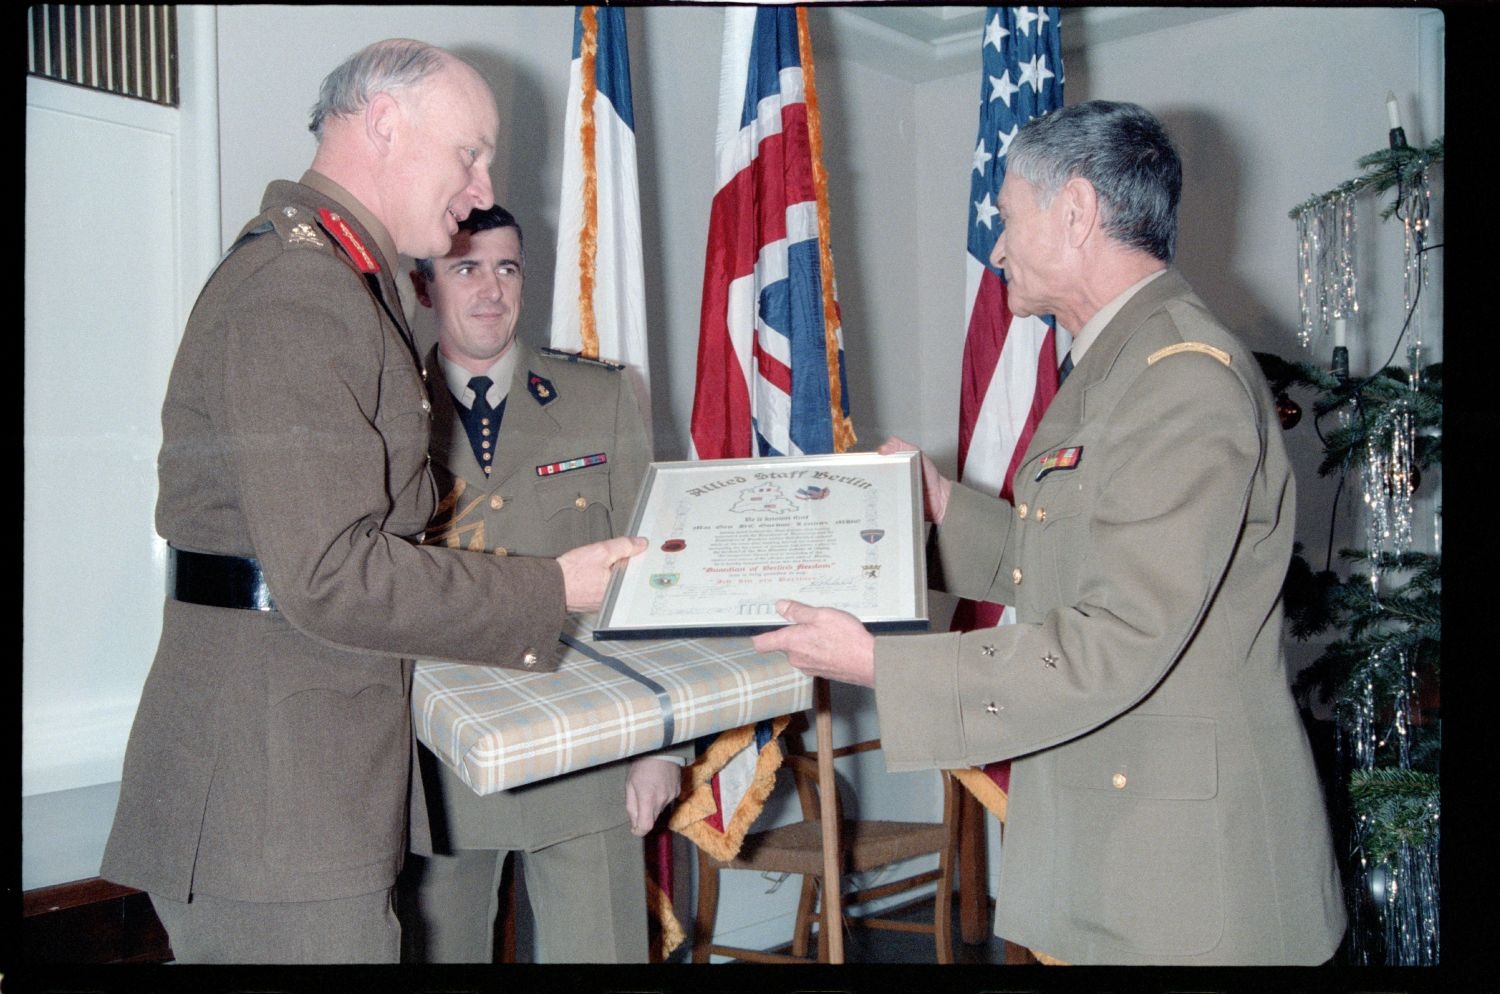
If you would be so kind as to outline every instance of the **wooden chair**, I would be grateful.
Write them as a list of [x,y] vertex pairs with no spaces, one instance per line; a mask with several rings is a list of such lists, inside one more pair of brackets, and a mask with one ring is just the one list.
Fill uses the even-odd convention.
[[[756,962],[808,962],[814,922],[820,922],[819,894],[841,886],[841,880],[825,880],[816,753],[787,755],[783,766],[793,775],[804,820],[748,834],[737,858],[723,863],[698,850],[699,883],[695,917],[693,962],[706,964],[712,954]],[[901,921],[869,915],[845,917],[868,928],[933,934],[938,963],[952,963],[951,916],[953,869],[957,841],[956,818],[960,787],[943,771],[943,822],[912,822],[843,819],[842,804],[837,805],[842,873],[863,873],[926,854],[938,854],[939,868],[846,894],[843,905],[861,904],[937,881],[934,921],[928,923]],[[790,955],[716,944],[712,939],[718,903],[719,871],[732,869],[801,875],[802,880]],[[878,738],[832,750],[834,758],[880,748]],[[829,962],[828,935],[818,928],[816,962]]]

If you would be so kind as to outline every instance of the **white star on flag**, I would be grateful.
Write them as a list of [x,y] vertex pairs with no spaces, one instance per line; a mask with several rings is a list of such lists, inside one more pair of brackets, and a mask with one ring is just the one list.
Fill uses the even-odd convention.
[[990,196],[987,192],[983,199],[974,203],[978,223],[982,224],[987,228],[991,228],[991,218],[998,214],[998,210],[991,202]]
[[1013,94],[1019,89],[1018,85],[1012,83],[1008,69],[999,77],[989,76],[992,89],[990,100],[1003,99],[1008,105]]
[[1031,24],[1038,19],[1038,15],[1032,12],[1032,8],[1022,7],[1015,8],[1017,25],[1023,34],[1029,34],[1031,29]]
[[1000,144],[997,154],[1004,157],[1008,152],[1009,145],[1019,131],[1019,124],[1013,126],[1008,132],[1004,131],[997,132]]
[[1010,32],[1001,25],[1000,18],[997,13],[986,27],[984,45],[993,45],[997,51],[1001,51],[1001,42]]
[[983,140],[981,139],[975,149],[973,160],[973,167],[974,171],[982,174],[985,166],[993,157],[987,151]]
[[1031,85],[1035,91],[1039,91],[1046,79],[1052,78],[1054,74],[1047,68],[1045,55],[1038,53],[1027,61],[1020,63],[1020,78],[1018,86]]

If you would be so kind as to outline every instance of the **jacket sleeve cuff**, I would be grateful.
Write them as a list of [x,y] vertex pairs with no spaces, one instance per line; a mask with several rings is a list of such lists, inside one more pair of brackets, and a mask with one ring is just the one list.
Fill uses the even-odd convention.
[[875,641],[875,688],[882,746],[888,770],[895,772],[938,767],[963,766],[964,740],[957,683],[958,633],[877,637]]

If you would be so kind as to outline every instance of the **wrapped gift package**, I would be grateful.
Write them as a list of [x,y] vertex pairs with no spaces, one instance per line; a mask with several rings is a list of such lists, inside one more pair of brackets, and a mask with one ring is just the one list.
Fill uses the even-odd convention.
[[559,669],[551,673],[418,660],[412,693],[416,735],[481,796],[661,748],[758,721],[807,709],[812,706],[812,679],[789,666],[783,653],[757,654],[746,637],[654,640],[591,641],[593,617],[570,617],[561,639]]

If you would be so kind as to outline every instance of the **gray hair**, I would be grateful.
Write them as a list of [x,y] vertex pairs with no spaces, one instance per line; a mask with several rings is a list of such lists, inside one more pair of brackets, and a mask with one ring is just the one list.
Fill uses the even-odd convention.
[[1058,109],[1023,126],[1010,145],[1007,168],[1036,187],[1045,206],[1069,178],[1081,177],[1091,183],[1098,193],[1104,230],[1117,241],[1146,252],[1167,263],[1174,257],[1182,179],[1181,161],[1159,120],[1137,104],[1095,100]]
[[447,54],[440,49],[423,42],[407,39],[389,39],[371,44],[353,55],[323,79],[318,100],[310,110],[309,129],[321,142],[324,123],[329,117],[353,114],[361,111],[374,95],[412,85],[430,76],[443,67]]
[[[520,256],[519,261],[524,269],[525,254],[524,249],[524,237],[520,224],[508,210],[497,204],[487,208],[473,210],[459,225],[459,230],[472,234],[498,228],[513,228],[516,232]],[[417,269],[426,280],[434,279],[435,272],[433,260],[429,258],[418,258],[413,260]]]

